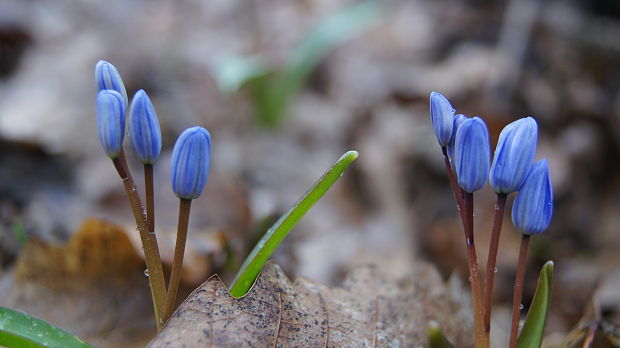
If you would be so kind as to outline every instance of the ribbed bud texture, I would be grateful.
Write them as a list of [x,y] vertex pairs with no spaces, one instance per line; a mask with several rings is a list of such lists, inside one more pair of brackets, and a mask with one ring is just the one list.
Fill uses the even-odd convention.
[[456,136],[458,129],[462,124],[464,121],[468,119],[465,115],[461,114],[457,114],[454,119],[452,134],[451,141],[450,139],[450,143],[448,146],[448,155],[451,160],[455,159],[454,158],[454,151]]
[[144,164],[154,164],[159,157],[162,145],[162,140],[160,128],[157,116],[155,112],[151,101],[144,90],[139,90],[132,99],[129,116],[129,135],[134,151],[139,159]]
[[553,212],[553,193],[549,173],[549,169],[545,158],[532,165],[523,185],[517,195],[514,202],[512,212],[512,219],[514,226],[523,233],[528,235],[542,233],[549,225]]
[[496,193],[501,193],[506,194],[518,191],[522,185],[527,175],[535,156],[538,130],[536,121],[531,117],[527,117],[515,121],[507,125],[502,131],[499,138],[490,172],[490,183]]
[[177,140],[173,149],[171,164],[171,184],[174,192],[179,198],[191,200],[197,198],[202,192],[207,181],[210,165],[210,152],[211,148],[210,135],[208,131],[201,127],[192,127],[184,131]]
[[453,131],[453,127],[455,110],[447,99],[441,94],[437,92],[432,92],[430,96],[430,111],[433,128],[440,145],[443,147],[448,147]]
[[95,78],[97,85],[98,91],[105,90],[114,90],[118,92],[122,97],[125,109],[127,107],[128,101],[127,93],[121,77],[117,69],[111,64],[101,59],[96,65],[95,70]]
[[98,134],[101,145],[106,155],[113,159],[117,157],[121,150],[125,131],[125,109],[121,95],[117,92],[113,90],[103,90],[98,93],[96,103],[97,116]]
[[467,192],[471,193],[478,190],[483,187],[488,177],[490,162],[490,149],[488,131],[486,125],[483,120],[477,117],[466,120],[460,125],[456,134],[454,156],[455,165],[459,186]]

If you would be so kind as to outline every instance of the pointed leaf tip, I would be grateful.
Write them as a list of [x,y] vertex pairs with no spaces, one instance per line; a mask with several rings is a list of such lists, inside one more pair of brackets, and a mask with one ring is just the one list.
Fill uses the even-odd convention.
[[429,348],[455,348],[446,337],[438,326],[436,322],[431,322],[431,323],[428,329],[428,344]]
[[541,347],[547,317],[551,300],[552,287],[554,270],[554,265],[553,261],[547,261],[541,270],[535,294],[530,308],[527,315],[523,329],[517,343],[517,348],[532,348]]

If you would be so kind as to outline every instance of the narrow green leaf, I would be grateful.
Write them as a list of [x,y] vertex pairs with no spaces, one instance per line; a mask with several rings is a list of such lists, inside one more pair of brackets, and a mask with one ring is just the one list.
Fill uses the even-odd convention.
[[235,297],[241,297],[245,295],[251,287],[263,266],[289,232],[305,214],[329,189],[342,175],[343,173],[358,156],[358,152],[354,151],[348,151],[337,160],[323,175],[294,205],[291,209],[278,220],[264,235],[254,248],[243,264],[236,276],[230,289],[231,295]]
[[379,3],[372,0],[368,0],[345,6],[321,19],[300,43],[287,59],[286,64],[283,69],[270,77],[269,81],[259,81],[260,83],[250,85],[254,94],[254,101],[259,118],[265,125],[273,127],[278,124],[292,99],[316,67],[326,55],[343,42],[357,35],[379,21],[382,13],[382,9]]
[[428,336],[429,348],[455,348],[450,342],[444,335],[440,328],[438,327],[436,323],[432,322],[428,330]]
[[543,334],[551,300],[554,265],[553,261],[548,261],[542,268],[539,276],[538,283],[534,297],[517,344],[517,348],[538,348],[542,345]]
[[92,347],[71,334],[47,322],[24,313],[0,306],[0,346],[11,348],[31,348],[48,347],[85,348]]

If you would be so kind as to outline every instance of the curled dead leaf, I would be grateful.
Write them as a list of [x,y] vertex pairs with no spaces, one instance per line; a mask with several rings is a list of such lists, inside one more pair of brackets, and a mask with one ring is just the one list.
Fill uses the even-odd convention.
[[74,334],[96,347],[121,347],[144,346],[155,333],[148,284],[144,274],[144,264],[123,230],[116,226],[96,219],[90,219],[73,235],[66,245],[56,245],[32,238],[22,250],[16,263],[7,296],[0,296],[0,303],[39,317]]
[[276,263],[268,263],[248,294],[240,299],[233,298],[219,278],[213,277],[193,292],[169,320],[164,328],[148,346],[153,348],[160,347],[264,347],[271,346],[312,347],[389,347],[425,346],[427,340],[427,329],[431,321],[437,322],[447,337],[459,347],[471,346],[471,320],[461,314],[460,308],[464,305],[455,300],[437,272],[432,266],[422,263],[415,264],[412,273],[397,281],[387,279],[373,266],[361,267],[351,272],[341,287],[330,287],[318,284],[304,278],[291,282]]

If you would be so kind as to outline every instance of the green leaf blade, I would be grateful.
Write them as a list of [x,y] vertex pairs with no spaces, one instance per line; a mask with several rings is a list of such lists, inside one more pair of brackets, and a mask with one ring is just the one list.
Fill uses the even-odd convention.
[[279,219],[264,235],[254,248],[243,264],[236,276],[230,289],[231,295],[238,298],[244,296],[252,286],[256,278],[264,265],[282,241],[290,231],[305,214],[331,187],[358,156],[358,152],[354,151],[349,151],[341,156],[323,175],[293,206],[290,210]]
[[518,340],[517,348],[539,348],[542,343],[544,330],[551,300],[552,285],[553,281],[554,265],[553,261],[549,261],[542,267],[537,286],[533,300],[525,321],[524,326]]
[[72,348],[93,348],[73,335],[47,322],[24,313],[0,306],[0,346],[21,348],[42,347],[59,348],[63,347]]

